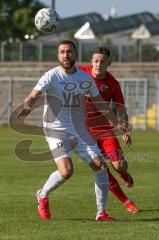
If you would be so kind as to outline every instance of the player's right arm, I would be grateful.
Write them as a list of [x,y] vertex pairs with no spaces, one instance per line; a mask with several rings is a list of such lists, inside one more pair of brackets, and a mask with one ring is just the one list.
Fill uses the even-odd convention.
[[17,117],[21,117],[26,116],[31,112],[32,108],[32,107],[37,100],[38,98],[41,94],[46,92],[48,88],[50,80],[50,77],[48,72],[46,72],[40,79],[29,95],[27,96],[24,102],[22,110],[20,110],[20,111],[17,115]]
[[36,101],[37,99],[42,93],[41,91],[33,89],[29,95],[28,95],[24,101],[23,107],[17,115],[17,117],[21,117],[26,116],[30,113],[33,105]]

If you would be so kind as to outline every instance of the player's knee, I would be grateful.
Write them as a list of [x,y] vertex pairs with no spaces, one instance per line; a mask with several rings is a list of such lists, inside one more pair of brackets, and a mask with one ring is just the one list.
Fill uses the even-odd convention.
[[98,171],[103,169],[103,168],[107,169],[107,166],[105,162],[104,161],[102,156],[98,156],[100,157],[97,157],[93,159],[92,160],[90,164],[90,166],[94,171]]
[[117,170],[115,171],[122,172],[126,172],[128,167],[127,162],[126,160],[121,160],[123,161],[119,161],[114,164],[115,169]]
[[124,160],[120,162],[120,167],[122,172],[127,172],[128,165],[126,160]]
[[60,174],[63,178],[67,179],[71,177],[73,173],[73,167],[72,160],[68,158],[64,158],[60,160],[59,160],[56,162],[58,167],[58,169],[60,173]]
[[73,169],[66,168],[62,170],[61,169],[60,173],[62,177],[66,179],[70,178],[73,174]]

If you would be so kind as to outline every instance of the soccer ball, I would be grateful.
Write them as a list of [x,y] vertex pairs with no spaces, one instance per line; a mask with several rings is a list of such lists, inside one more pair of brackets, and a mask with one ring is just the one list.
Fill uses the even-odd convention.
[[50,8],[44,8],[40,10],[39,10],[35,16],[35,25],[38,30],[44,32],[53,32],[56,30],[57,24],[58,26],[60,19],[59,21],[59,16],[57,12],[54,10]]

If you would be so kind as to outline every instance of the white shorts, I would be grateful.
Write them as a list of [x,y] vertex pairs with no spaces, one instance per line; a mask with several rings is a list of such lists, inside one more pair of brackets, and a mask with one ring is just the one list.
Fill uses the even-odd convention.
[[71,151],[73,151],[74,150],[80,158],[84,160],[85,160],[89,165],[93,158],[94,158],[102,155],[100,150],[98,146],[91,136],[89,134],[86,130],[82,135],[83,136],[75,136],[69,133],[62,134],[62,137],[60,132],[58,137],[56,133],[56,137],[50,137],[46,136],[46,139],[49,145],[50,149],[52,153],[53,159],[56,161],[60,159],[60,158],[67,157],[71,158]]

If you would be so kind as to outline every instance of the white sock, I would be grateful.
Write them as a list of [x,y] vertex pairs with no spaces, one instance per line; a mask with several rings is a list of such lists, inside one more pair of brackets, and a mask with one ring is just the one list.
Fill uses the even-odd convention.
[[51,174],[46,182],[43,187],[41,192],[40,193],[40,197],[42,197],[43,198],[48,196],[50,192],[54,190],[61,185],[66,181],[66,179],[60,175],[59,171],[58,170],[56,171]]
[[96,174],[95,191],[96,197],[97,211],[98,213],[103,211],[104,210],[106,206],[106,202],[108,197],[109,187],[109,180],[108,175],[106,170],[100,170],[95,172]]

